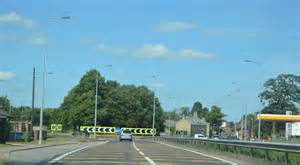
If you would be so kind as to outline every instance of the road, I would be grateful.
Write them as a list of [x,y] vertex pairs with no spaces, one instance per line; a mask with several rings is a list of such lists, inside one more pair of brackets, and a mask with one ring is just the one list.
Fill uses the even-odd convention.
[[147,165],[151,164],[162,165],[213,165],[229,165],[230,163],[222,161],[212,157],[207,157],[191,151],[184,150],[180,148],[176,148],[162,144],[150,141],[138,140],[133,141],[135,142],[119,142],[115,140],[111,140],[104,144],[91,147],[85,149],[71,154],[61,159],[53,164],[60,165],[83,164],[94,164],[107,165],[118,164],[122,165],[126,164],[131,165]]
[[81,143],[77,144],[73,144],[61,145],[49,147],[32,149],[19,151],[13,152],[10,155],[10,162],[6,164],[12,165],[16,165],[33,164],[47,164],[49,160],[53,158],[53,157],[57,157],[57,156],[76,149],[79,148],[89,145],[89,143]]

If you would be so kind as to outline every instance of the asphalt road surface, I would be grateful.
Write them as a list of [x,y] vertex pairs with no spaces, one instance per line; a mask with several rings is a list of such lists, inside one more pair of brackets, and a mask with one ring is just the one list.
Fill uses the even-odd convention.
[[119,142],[115,140],[110,141],[101,145],[89,147],[80,151],[70,154],[53,163],[57,165],[82,164],[92,164],[109,165],[118,164],[122,165],[126,164],[131,165],[155,165],[197,165],[228,165],[232,163],[228,162],[225,162],[216,158],[212,157],[205,156],[197,153],[172,146],[169,146],[150,141],[136,140],[133,142]]

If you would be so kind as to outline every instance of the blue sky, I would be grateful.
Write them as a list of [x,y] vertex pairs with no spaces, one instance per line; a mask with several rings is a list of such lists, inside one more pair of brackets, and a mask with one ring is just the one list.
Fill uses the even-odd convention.
[[[132,0],[124,1],[95,1],[65,1],[55,0],[43,2],[39,1],[28,1],[2,0],[0,7],[0,81],[0,95],[8,95],[15,105],[30,105],[31,99],[31,75],[33,65],[37,70],[37,82],[36,103],[40,106],[41,73],[43,57],[48,46],[47,65],[47,71],[54,73],[47,76],[46,93],[46,107],[58,107],[69,90],[76,85],[83,74],[90,69],[97,68],[107,79],[116,80],[123,84],[146,85],[155,90],[166,111],[183,105],[192,106],[194,101],[199,100],[206,106],[216,104],[221,106],[229,119],[237,120],[245,111],[246,104],[248,113],[257,111],[260,107],[257,97],[263,81],[276,76],[281,73],[288,73],[299,74],[300,60],[300,16],[300,1],[295,1],[258,0],[254,1],[231,1],[223,0],[215,1],[205,0],[175,1],[171,0],[155,1]],[[247,59],[261,63],[262,70],[256,64],[242,62]],[[71,20],[60,20],[60,16],[71,16]],[[110,63],[112,68],[102,67]],[[151,75],[156,75],[156,80],[151,79]]]

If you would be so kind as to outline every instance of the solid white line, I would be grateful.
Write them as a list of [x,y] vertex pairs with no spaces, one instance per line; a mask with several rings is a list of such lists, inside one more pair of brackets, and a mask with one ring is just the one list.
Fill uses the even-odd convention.
[[145,155],[141,150],[140,152],[140,149],[136,147],[135,143],[134,142],[133,140],[133,146],[136,151],[140,153],[139,154],[143,156],[150,164],[151,165],[156,165],[156,163],[148,157],[146,156]]
[[[54,163],[64,158],[65,157],[70,155],[74,153],[85,149],[89,147],[95,146],[95,144],[91,144],[92,145],[85,146],[81,148],[76,149],[72,151],[71,151],[59,156],[60,157],[55,157],[57,158],[50,160],[52,161],[49,161],[50,164]],[[100,143],[96,144],[97,145],[101,145],[106,143],[109,141],[107,141]]]
[[229,163],[232,165],[237,165],[237,163],[230,161],[224,159],[209,155],[202,153],[192,150],[176,146],[160,142],[156,142],[173,148],[174,148],[190,152],[200,155],[216,159],[224,162]]

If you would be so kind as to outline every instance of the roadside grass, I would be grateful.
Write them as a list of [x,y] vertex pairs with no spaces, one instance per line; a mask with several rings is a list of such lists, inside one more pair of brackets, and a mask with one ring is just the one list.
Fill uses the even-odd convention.
[[10,146],[11,145],[5,144],[0,144],[0,148],[2,148]]
[[[224,152],[228,153],[233,154],[243,155],[255,158],[263,159],[271,161],[284,162],[285,158],[285,153],[276,151],[270,151],[266,152],[265,150],[253,148],[254,149],[249,148],[237,147],[231,146],[219,145],[208,143],[209,144],[200,143],[196,144],[182,143],[178,143],[184,145],[191,147],[199,147],[207,149],[205,150],[216,151]],[[300,165],[300,154],[293,153],[289,153],[288,155],[289,161],[289,165]]]
[[[47,136],[47,139],[43,140],[43,144],[55,143],[72,142],[72,141],[77,142],[84,142],[87,140],[83,137],[79,136],[73,136],[70,134],[53,134],[49,133]],[[33,140],[28,142],[22,141],[12,142],[8,142],[4,145],[30,145],[30,144],[34,145],[39,143],[39,141],[37,140]],[[0,146],[1,148],[1,144]]]

